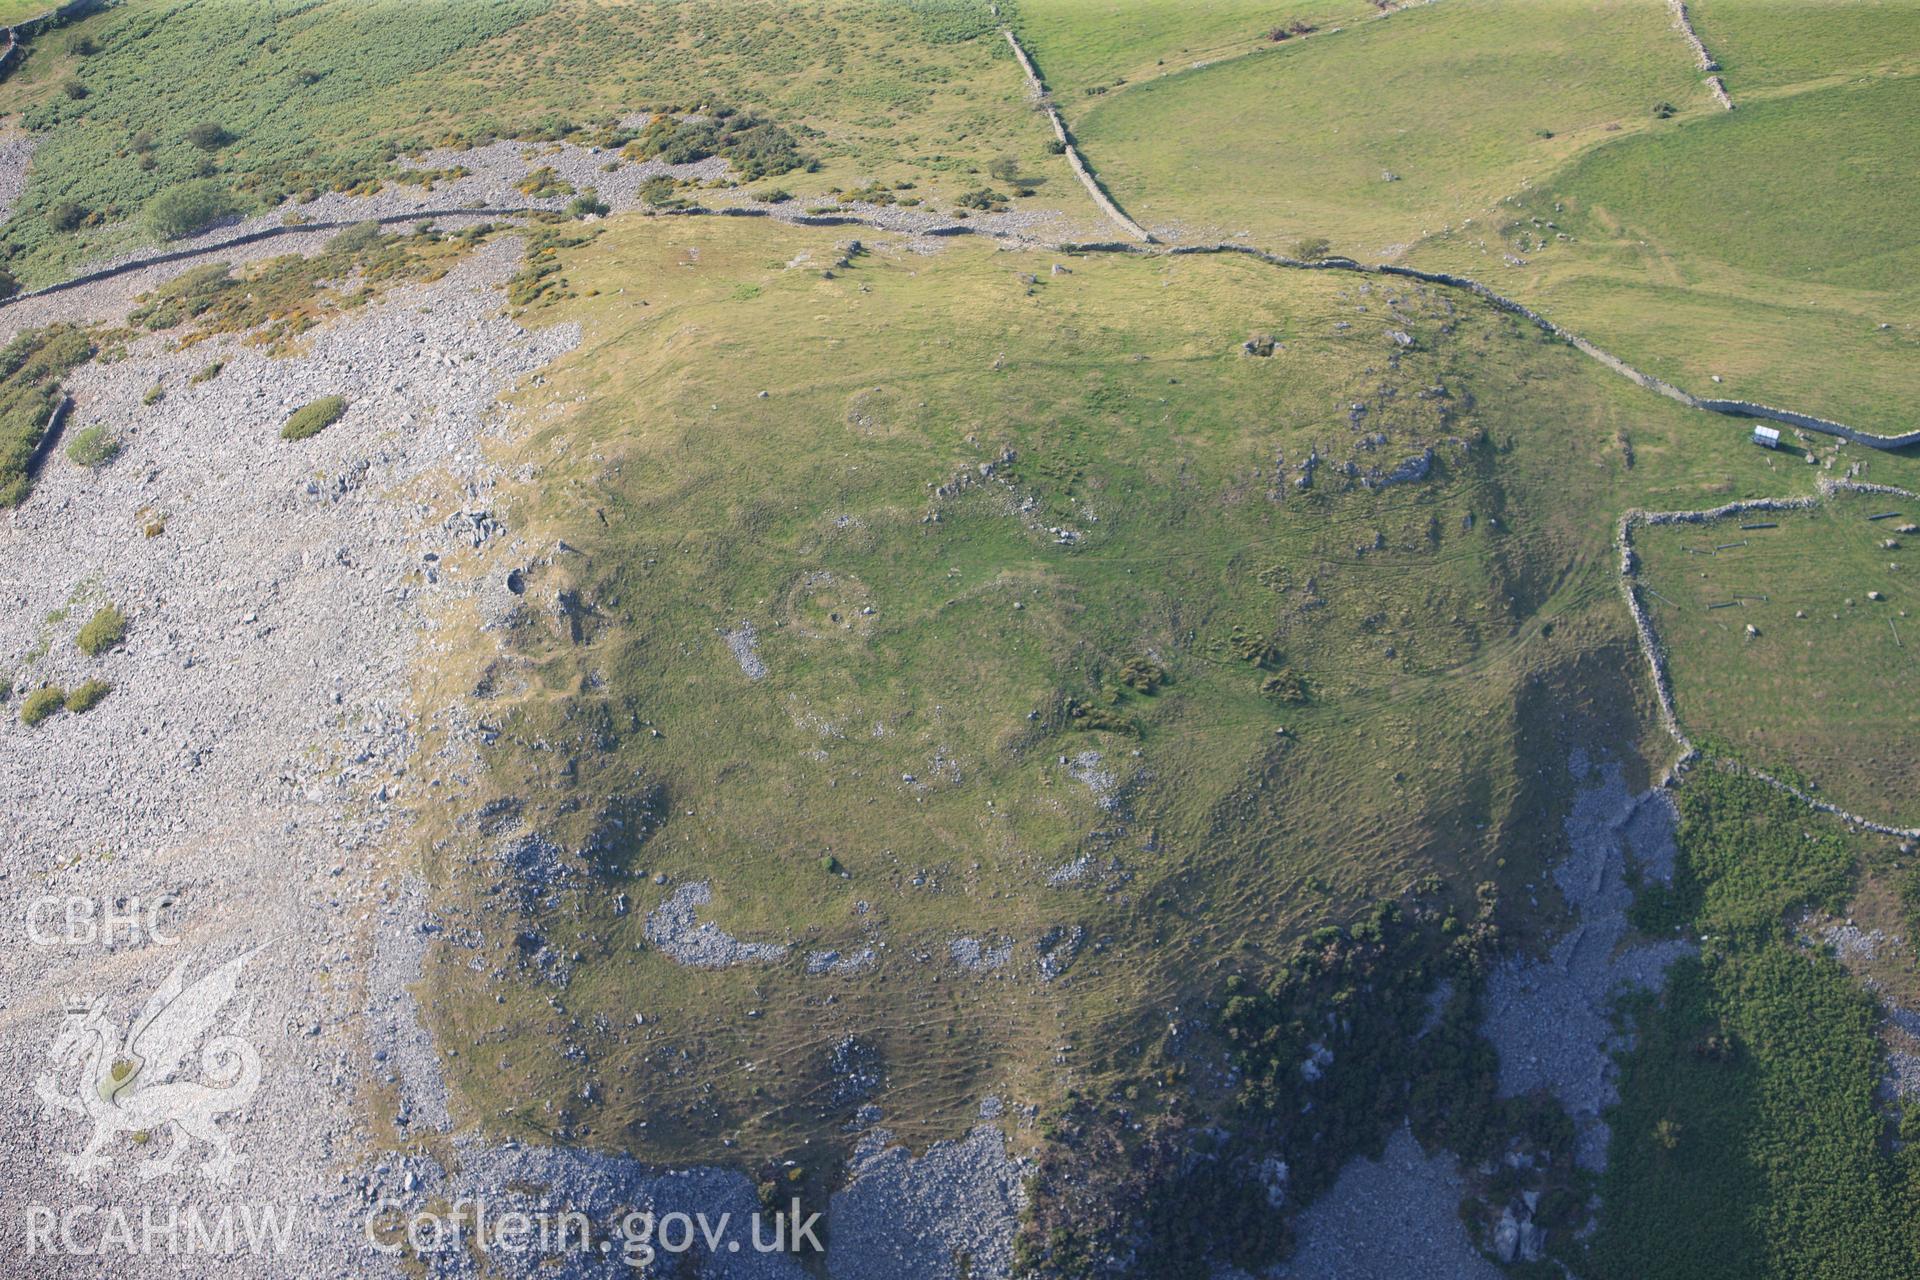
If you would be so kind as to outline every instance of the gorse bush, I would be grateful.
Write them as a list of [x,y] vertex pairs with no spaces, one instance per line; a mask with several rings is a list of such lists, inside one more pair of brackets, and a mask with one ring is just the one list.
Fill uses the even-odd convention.
[[15,506],[25,499],[31,483],[27,468],[42,440],[46,425],[59,401],[59,380],[72,368],[89,360],[95,349],[86,332],[65,324],[20,334],[0,352],[0,507]]
[[808,167],[810,162],[800,152],[792,135],[772,122],[724,108],[714,108],[712,115],[684,120],[668,115],[656,116],[640,134],[626,145],[624,154],[633,159],[656,159],[669,164],[689,164],[715,156],[726,158],[741,178],[751,181]]
[[282,438],[291,441],[303,440],[312,437],[337,421],[346,412],[347,402],[339,395],[330,395],[313,401],[297,410],[291,415],[281,431]]
[[126,616],[115,606],[110,605],[100,608],[77,633],[75,643],[89,657],[98,656],[124,643],[128,628]]
[[185,134],[186,140],[194,146],[204,150],[213,150],[221,148],[232,141],[232,135],[221,125],[215,122],[204,121],[191,127]]

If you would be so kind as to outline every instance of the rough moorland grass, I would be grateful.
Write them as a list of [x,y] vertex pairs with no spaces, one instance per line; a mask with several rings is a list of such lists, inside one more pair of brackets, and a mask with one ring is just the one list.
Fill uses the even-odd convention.
[[63,689],[53,686],[46,686],[35,690],[22,701],[19,714],[21,722],[29,728],[36,727],[61,709],[65,705],[66,694]]
[[1248,232],[1255,243],[1282,248],[1303,237],[1326,236],[1336,251],[1374,260],[1464,217],[1481,216],[1500,199],[1602,138],[1608,125],[1645,129],[1656,101],[1697,107],[1705,98],[1659,5],[1590,5],[1557,0],[1522,7],[1467,0],[1407,9],[1389,18],[1146,83],[1063,108],[1091,163],[1122,205],[1146,226],[1178,226],[1191,237]]
[[[1638,1047],[1622,1058],[1621,1104],[1610,1116],[1614,1137],[1601,1192],[1607,1210],[1579,1273],[1614,1280],[1740,1280],[1755,1275],[1912,1277],[1917,1274],[1912,1153],[1889,1157],[1880,1141],[1885,1124],[1875,1100],[1881,1066],[1873,1002],[1834,960],[1787,938],[1782,916],[1793,905],[1819,901],[1848,880],[1854,851],[1839,826],[1751,780],[1709,769],[1697,771],[1681,790],[1680,859],[1690,924],[1712,938],[1701,960],[1676,965],[1665,999],[1637,1001]],[[1809,861],[1824,868],[1819,882],[1806,878]]]
[[[959,243],[934,256],[865,255],[831,279],[784,264],[833,251],[836,233],[736,221],[613,219],[593,246],[554,254],[573,285],[546,316],[583,323],[584,345],[526,397],[540,479],[510,499],[517,526],[577,550],[522,578],[530,626],[468,634],[426,678],[447,692],[489,689],[488,794],[520,798],[525,819],[566,847],[596,849],[580,892],[502,932],[497,913],[473,917],[510,982],[480,984],[464,950],[441,954],[430,977],[446,1035],[485,1046],[452,1066],[461,1087],[503,1127],[534,1134],[581,1130],[667,1158],[707,1149],[718,1122],[749,1157],[844,1140],[827,1058],[846,1035],[870,1040],[888,1063],[887,1114],[902,1135],[949,1132],[993,1080],[1050,1095],[1055,1045],[1071,1039],[1077,1077],[1152,1091],[1135,1048],[1160,1042],[1168,1006],[1212,998],[1222,955],[1285,956],[1295,937],[1440,868],[1470,886],[1538,814],[1535,761],[1515,744],[1515,699],[1535,707],[1529,676],[1600,646],[1616,671],[1633,662],[1613,582],[1607,512],[1648,497],[1617,444],[1622,433],[1689,499],[1779,485],[1737,433],[1648,396],[1502,317],[1437,295],[1333,276],[1278,273],[1242,259],[1080,258],[1056,278],[1047,257]],[[692,879],[713,883],[706,917],[744,938],[794,942],[793,962],[745,971],[690,971],[635,943],[666,893]],[[1454,436],[1429,484],[1349,490],[1331,470],[1306,492],[1272,474],[1276,453],[1296,468],[1314,446],[1366,462],[1346,415],[1367,400],[1389,463],[1425,431]],[[586,1105],[534,961],[513,959],[522,927],[573,963],[567,1016],[625,1028],[590,1038],[599,1099]],[[470,908],[453,813],[427,815],[449,912]],[[995,977],[957,976],[946,956],[956,937],[1016,940],[1015,961]],[[813,947],[851,955],[880,940],[877,978],[809,978],[798,956]],[[1067,983],[1039,983],[1033,943],[1051,927],[1085,930]],[[752,621],[765,678],[749,678],[722,636]],[[1261,690],[1285,666],[1301,672],[1309,701],[1289,706]],[[1249,332],[1283,340],[1269,360],[1238,354]],[[660,1053],[705,1045],[677,1076]],[[654,280],[644,308],[620,284]]]
[[128,627],[126,616],[117,606],[108,605],[99,609],[77,633],[74,643],[88,656],[98,656],[124,643]]
[[303,440],[316,435],[343,416],[347,407],[346,401],[338,395],[329,395],[308,403],[295,411],[284,425],[280,434],[283,439],[291,441]]
[[1908,429],[1914,364],[1920,357],[1920,293],[1910,284],[1920,266],[1920,234],[1907,212],[1920,197],[1908,140],[1920,111],[1920,76],[1850,84],[1746,103],[1734,112],[1698,116],[1598,147],[1503,209],[1490,225],[1444,235],[1413,253],[1415,262],[1467,272],[1509,292],[1642,367],[1703,393],[1787,405],[1886,432]]
[[[1761,768],[1790,770],[1840,806],[1898,825],[1920,824],[1920,591],[1911,584],[1920,543],[1894,528],[1920,519],[1920,504],[1870,495],[1840,495],[1813,511],[1753,515],[1705,525],[1644,528],[1636,536],[1652,619],[1667,647],[1677,706],[1685,728]],[[1870,522],[1868,515],[1900,510],[1900,518]],[[1778,524],[1774,529],[1741,530],[1755,521]],[[1809,471],[1796,458],[1782,465]]]
[[[180,234],[185,224],[209,213],[216,196],[256,208],[309,184],[322,188],[359,182],[384,173],[390,150],[367,107],[382,88],[439,66],[546,7],[536,0],[479,5],[401,3],[396,0],[333,0],[292,10],[162,0],[114,7],[78,25],[100,50],[74,62],[72,72],[89,91],[82,100],[43,87],[22,121],[42,135],[30,188],[5,230],[5,240],[29,256],[29,274],[50,275],[89,245],[104,249],[127,243],[131,228],[117,228],[171,190],[151,229],[161,236]],[[47,215],[62,200],[103,215],[106,225],[72,236],[57,234]],[[189,135],[211,122],[233,140],[210,151]]]
[[15,506],[26,499],[31,483],[27,468],[41,442],[48,421],[59,400],[59,380],[71,369],[93,357],[94,346],[85,331],[64,324],[20,334],[0,352],[0,508]]
[[[1047,156],[1017,72],[983,4],[904,4],[889,0],[830,0],[800,14],[775,0],[707,0],[600,5],[584,0],[518,0],[488,5],[402,3],[398,0],[329,0],[292,9],[153,1],[116,7],[79,24],[101,51],[62,67],[89,89],[79,101],[40,79],[22,87],[23,122],[41,135],[29,188],[0,238],[15,251],[14,274],[35,284],[59,276],[82,256],[129,248],[150,234],[136,216],[166,189],[203,180],[218,183],[247,211],[327,189],[364,189],[391,176],[396,153],[499,138],[602,140],[635,111],[730,104],[797,135],[798,149],[824,166],[787,184],[807,197],[877,179],[915,178],[957,191],[972,186],[994,156],[1011,152],[1056,203],[1076,198],[1064,161]],[[232,140],[209,151],[188,137],[196,125],[219,124]],[[70,232],[54,225],[64,204],[92,214]]]

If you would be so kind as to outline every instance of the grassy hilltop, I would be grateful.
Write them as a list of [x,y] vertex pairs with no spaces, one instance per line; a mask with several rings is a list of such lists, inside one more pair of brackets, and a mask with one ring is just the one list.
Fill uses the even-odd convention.
[[[1496,1099],[1478,997],[1490,964],[1557,936],[1568,750],[1622,758],[1637,789],[1673,759],[1621,587],[1621,515],[1818,495],[1823,478],[1920,487],[1920,459],[1806,435],[1762,451],[1739,420],[1681,408],[1466,292],[1349,271],[1279,269],[1242,254],[1065,252],[1013,237],[904,234],[717,215],[755,196],[816,213],[879,205],[959,217],[1006,206],[1020,235],[1115,234],[1075,181],[1000,32],[1019,32],[1084,156],[1122,206],[1174,246],[1209,241],[1466,273],[1695,394],[1758,399],[1887,431],[1912,429],[1920,0],[1692,4],[1738,109],[1723,111],[1661,2],[1447,0],[1398,8],[1353,0],[803,0],[224,3],[130,0],[38,40],[4,87],[6,124],[36,140],[23,191],[0,235],[7,276],[30,287],[231,215],[300,218],[317,196],[458,177],[461,148],[516,140],[503,186],[581,201],[518,225],[346,230],[309,257],[198,262],[108,324],[30,329],[7,349],[3,502],[34,502],[27,467],[73,368],[231,334],[279,357],[398,284],[441,278],[477,245],[522,235],[528,258],[496,304],[528,326],[579,325],[579,347],[517,388],[494,452],[500,537],[432,563],[489,585],[436,630],[416,687],[427,740],[404,788],[439,924],[421,987],[463,1127],[686,1164],[728,1162],[813,1201],[837,1184],[866,1103],[915,1151],[968,1129],[990,1097],[1036,1178],[1021,1247],[1057,1276],[1094,1276],[1103,1235],[1137,1229],[1141,1274],[1179,1278],[1283,1257],[1291,1215],[1400,1123],[1464,1158],[1469,1220],[1519,1189],[1509,1150],[1541,1152],[1558,1258],[1594,1276],[1910,1274],[1920,1123],[1879,1109],[1876,1006],[1803,918],[1812,909],[1912,929],[1920,882],[1898,840],[1865,836],[1722,764],[1742,761],[1884,822],[1920,823],[1908,498],[1833,496],[1804,511],[1636,529],[1637,571],[1683,727],[1708,753],[1676,787],[1682,820],[1674,884],[1637,886],[1636,937],[1699,939],[1668,992],[1633,1002],[1608,1175],[1571,1169],[1571,1120],[1548,1098]],[[614,192],[612,210],[544,169],[562,142],[648,159],[647,136],[751,120],[732,175],[666,183],[689,217]],[[361,416],[311,386],[287,402],[283,429],[319,454]],[[692,966],[662,921],[674,917],[747,947],[743,964]],[[1255,1174],[1270,1157],[1293,1168],[1280,1215]],[[1880,991],[1908,991],[1913,964],[1886,960]],[[1608,1206],[1595,1234],[1575,1233],[1595,1189]]]
[[[532,543],[570,548],[527,569],[524,619],[444,668],[442,690],[483,687],[491,789],[567,845],[603,848],[593,887],[527,919],[484,914],[489,959],[507,965],[518,930],[579,959],[564,1014],[529,979],[500,1007],[455,948],[432,978],[449,1033],[485,1047],[455,1064],[472,1100],[501,1099],[503,1122],[582,1133],[665,1159],[696,1155],[717,1128],[752,1154],[832,1138],[854,1100],[832,1098],[826,1063],[848,1035],[874,1040],[886,1067],[889,1124],[923,1139],[951,1129],[984,1093],[1037,1098],[1070,1081],[1139,1083],[1170,1008],[1198,1009],[1228,971],[1438,873],[1454,902],[1532,839],[1552,804],[1532,753],[1546,703],[1622,733],[1621,706],[1593,702],[1572,673],[1635,663],[1613,583],[1608,515],[1654,476],[1669,501],[1766,490],[1774,478],[1735,428],[1648,397],[1490,309],[1383,282],[1277,272],[1244,259],[1065,258],[958,243],[929,258],[884,244],[839,266],[834,233],[701,218],[618,223],[563,261],[574,298],[536,313],[585,325],[584,346],[522,403],[542,426],[515,454],[536,472],[512,508]],[[742,939],[795,946],[782,964],[721,972],[693,971],[642,945],[644,918],[681,883],[712,881],[703,916]],[[983,977],[954,973],[948,947],[961,937],[1015,944],[1011,964]],[[1033,943],[1051,929],[1083,930],[1084,948],[1062,980],[1041,981]],[[1431,476],[1374,490],[1344,478],[1338,464],[1391,467],[1431,446]],[[876,971],[853,979],[803,973],[805,951],[853,953],[879,940]],[[1270,358],[1240,350],[1256,334],[1279,340]],[[1293,483],[1317,448],[1313,488]],[[648,795],[644,840],[627,832]],[[752,627],[751,661],[729,647]],[[486,842],[448,829],[454,851]]]

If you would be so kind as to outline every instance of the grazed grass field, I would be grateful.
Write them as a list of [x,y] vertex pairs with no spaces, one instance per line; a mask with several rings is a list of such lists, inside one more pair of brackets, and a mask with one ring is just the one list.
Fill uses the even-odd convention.
[[1418,249],[1415,260],[1470,272],[1515,295],[1649,371],[1704,393],[1796,406],[1888,433],[1908,428],[1913,372],[1920,357],[1920,291],[1914,284],[1920,237],[1906,211],[1920,194],[1920,179],[1904,160],[1911,120],[1920,112],[1920,78],[1876,79],[1750,103],[1733,112],[1697,118],[1597,148],[1503,209],[1498,236],[1482,228],[1456,231]]
[[46,0],[0,0],[0,26],[8,26],[20,23],[47,12],[56,6]]
[[[1700,391],[1790,405],[1888,432],[1902,429],[1920,340],[1920,295],[1914,291],[1913,166],[1906,162],[1920,60],[1920,4],[1707,5],[1699,27],[1743,105],[1730,114],[1715,106],[1663,6],[1556,2],[1523,8],[1471,3],[1416,7],[1326,35],[1061,103],[1090,160],[1122,205],[1148,225],[1190,238],[1230,235],[1281,250],[1323,239],[1337,252],[1464,272],[1532,305],[1646,369]],[[1042,66],[1057,58],[1073,69],[1098,43],[1026,18]]]
[[1758,4],[1732,0],[1694,0],[1690,7],[1695,27],[1723,68],[1728,87],[1741,97],[1809,82],[1838,81],[1866,73],[1892,69],[1911,75],[1920,56],[1920,43],[1914,39],[1915,24],[1920,22],[1920,4],[1913,0],[1777,0]]
[[1332,35],[1287,44],[1108,94],[1087,106],[1063,105],[1093,165],[1125,207],[1148,226],[1186,228],[1192,236],[1246,233],[1252,242],[1283,248],[1302,238],[1325,237],[1336,250],[1375,260],[1463,218],[1473,217],[1607,135],[1607,125],[1644,129],[1657,102],[1704,109],[1705,98],[1658,6],[1589,5],[1560,0],[1520,8],[1471,1],[1412,8]]
[[1322,29],[1367,16],[1372,10],[1355,0],[1229,0],[1221,3],[1174,5],[1157,0],[1021,0],[1017,7],[1003,6],[1015,15],[1020,35],[1031,50],[1045,51],[1039,67],[1064,109],[1075,112],[1084,105],[1081,100],[1192,68],[1196,64],[1241,56],[1275,46],[1269,32],[1300,22]]
[[[1637,534],[1655,627],[1667,644],[1676,701],[1685,726],[1696,735],[1723,742],[1741,757],[1762,768],[1789,769],[1814,783],[1824,798],[1882,821],[1920,824],[1920,694],[1920,615],[1909,616],[1917,597],[1910,584],[1912,538],[1893,531],[1920,516],[1914,503],[1875,495],[1840,495],[1814,511],[1752,515],[1707,525],[1650,527]],[[1871,522],[1868,515],[1900,510],[1899,518]],[[1777,528],[1742,531],[1741,524],[1777,523]]]
[[[444,662],[432,698],[481,686],[500,736],[487,784],[569,847],[609,838],[591,885],[523,918],[481,911],[487,963],[522,978],[479,986],[458,947],[433,972],[437,999],[470,1101],[531,1132],[585,1133],[665,1159],[692,1156],[718,1130],[760,1156],[831,1141],[858,1099],[834,1095],[831,1051],[855,1036],[885,1063],[888,1124],[913,1141],[952,1131],[983,1093],[1043,1102],[1069,1080],[1142,1081],[1170,1007],[1206,997],[1225,958],[1278,955],[1304,930],[1439,871],[1453,887],[1526,873],[1493,865],[1552,807],[1515,723],[1572,662],[1632,663],[1611,581],[1604,506],[1639,498],[1643,473],[1691,499],[1775,482],[1733,429],[1649,397],[1488,309],[1342,277],[1278,273],[1243,259],[1052,258],[960,242],[929,258],[884,246],[822,276],[838,253],[832,234],[735,220],[622,218],[564,266],[576,298],[527,317],[582,320],[587,340],[525,404],[543,425],[520,453],[539,473],[512,508],[523,537],[574,549],[526,570],[527,615]],[[639,946],[643,918],[679,884],[711,880],[710,918],[741,938],[795,945],[780,965],[700,973]],[[1373,430],[1381,463],[1432,443],[1434,478],[1369,492],[1338,475]],[[576,962],[563,1015],[511,941],[523,929]],[[1039,980],[1035,940],[1054,927],[1082,930],[1082,952],[1060,981]],[[876,972],[851,979],[804,974],[805,951],[878,949]],[[948,947],[961,937],[1015,944],[1008,967],[983,976],[957,970]],[[642,793],[665,815],[645,842],[607,834]],[[764,678],[749,675],[724,637],[751,623]],[[1313,489],[1295,490],[1291,471],[1317,446],[1324,460]],[[1296,705],[1261,688],[1291,670],[1308,692]],[[1269,360],[1239,353],[1251,331],[1284,343]],[[439,830],[451,868],[475,834]],[[1624,467],[1623,437],[1656,469]]]

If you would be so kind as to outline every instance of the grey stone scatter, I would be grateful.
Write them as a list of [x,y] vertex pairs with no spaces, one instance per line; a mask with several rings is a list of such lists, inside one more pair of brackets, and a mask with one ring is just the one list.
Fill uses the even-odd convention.
[[758,633],[751,621],[742,621],[737,628],[722,634],[728,648],[743,672],[751,680],[757,681],[766,678],[768,670],[757,651]]
[[1008,1151],[1001,1131],[984,1122],[961,1140],[935,1143],[917,1159],[903,1147],[886,1145],[885,1130],[870,1131],[855,1154],[849,1185],[831,1197],[833,1244],[827,1271],[832,1280],[959,1280],[958,1257],[970,1260],[966,1275],[982,1280],[1002,1280],[1012,1273],[1012,1239],[1025,1203],[1025,1169]]
[[646,918],[645,933],[647,940],[673,961],[693,967],[715,969],[750,964],[776,962],[785,956],[787,949],[783,944],[741,942],[710,922],[698,922],[695,909],[712,901],[711,882],[702,881],[683,884]]
[[[1638,835],[1634,856],[1646,867],[1672,867],[1672,850],[1657,843],[1672,832],[1671,802],[1663,791],[1629,794],[1620,764],[1592,765],[1577,751],[1568,765],[1579,788],[1564,827],[1572,852],[1553,875],[1576,919],[1545,958],[1515,958],[1500,966],[1488,981],[1482,1031],[1500,1053],[1499,1093],[1511,1097],[1543,1087],[1559,1100],[1578,1125],[1576,1156],[1583,1168],[1604,1168],[1610,1134],[1601,1114],[1617,1100],[1610,1053],[1620,1047],[1611,1024],[1612,1002],[1624,990],[1657,988],[1669,963],[1695,949],[1689,941],[1673,940],[1620,947],[1628,931],[1626,915],[1633,894],[1626,881],[1625,847]],[[1667,812],[1649,817],[1639,812],[1644,806],[1659,806]]]
[[1300,1213],[1296,1226],[1299,1244],[1293,1256],[1270,1274],[1295,1280],[1498,1280],[1506,1274],[1474,1249],[1457,1211],[1465,1189],[1454,1156],[1442,1150],[1428,1156],[1404,1126],[1392,1135],[1379,1162],[1360,1157],[1349,1161],[1331,1188]]
[[1003,968],[1011,959],[1014,944],[1011,938],[1002,939],[997,945],[983,944],[978,938],[962,937],[950,941],[949,953],[954,962],[968,972],[983,973]]

